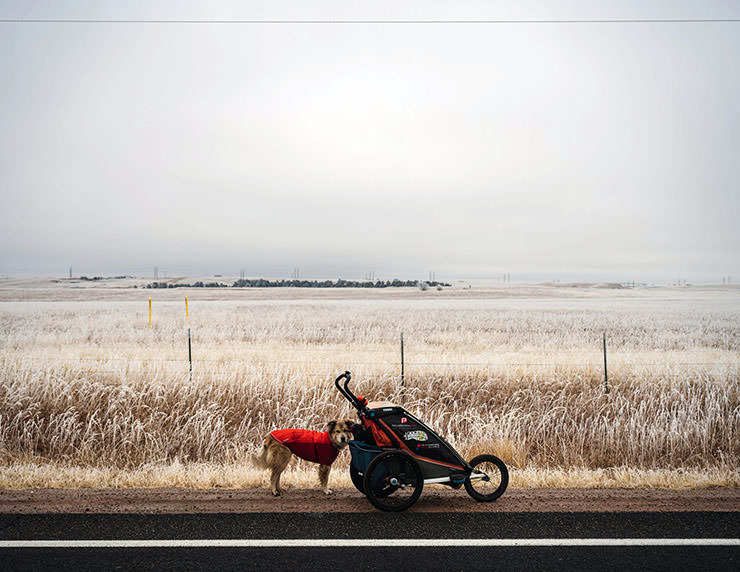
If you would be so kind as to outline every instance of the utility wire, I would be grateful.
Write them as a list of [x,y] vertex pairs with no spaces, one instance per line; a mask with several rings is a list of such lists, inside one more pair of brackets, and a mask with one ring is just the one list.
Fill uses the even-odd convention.
[[669,18],[609,19],[497,19],[475,20],[421,20],[399,19],[380,20],[376,19],[364,20],[327,20],[323,19],[301,20],[278,19],[264,20],[241,19],[236,20],[182,19],[51,19],[6,18],[0,19],[0,23],[35,24],[124,24],[223,25],[386,25],[540,25],[613,24],[695,24],[740,23],[740,18]]

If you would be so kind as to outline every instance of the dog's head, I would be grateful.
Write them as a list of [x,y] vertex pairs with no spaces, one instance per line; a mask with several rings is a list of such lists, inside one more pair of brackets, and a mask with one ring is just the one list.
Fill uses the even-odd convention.
[[341,449],[347,446],[349,442],[353,437],[352,429],[354,422],[350,420],[332,420],[327,425],[330,439],[332,443],[337,449]]

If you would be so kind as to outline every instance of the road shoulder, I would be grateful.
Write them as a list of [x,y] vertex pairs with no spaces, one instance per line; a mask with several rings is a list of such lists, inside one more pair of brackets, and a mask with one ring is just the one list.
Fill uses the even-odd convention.
[[[10,514],[73,513],[128,513],[151,514],[314,512],[321,513],[374,511],[363,495],[353,489],[340,489],[328,497],[318,490],[302,489],[288,489],[281,498],[273,498],[267,489],[167,489],[46,489],[0,490],[0,513]],[[464,490],[454,491],[438,487],[426,487],[418,503],[411,509],[415,512],[597,512],[692,511],[733,512],[740,511],[740,488],[707,488],[687,490],[642,489],[511,489],[494,503],[478,503],[468,497]]]

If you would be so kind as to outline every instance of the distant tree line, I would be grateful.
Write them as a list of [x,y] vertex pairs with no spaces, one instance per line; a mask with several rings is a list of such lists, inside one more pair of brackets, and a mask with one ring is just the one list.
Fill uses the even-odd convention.
[[[314,288],[377,288],[400,287],[418,287],[421,283],[415,280],[409,280],[403,281],[398,279],[382,281],[356,281],[339,279],[335,281],[331,280],[322,281],[293,279],[288,280],[244,279],[239,279],[231,285],[238,288],[250,287],[262,288],[281,287]],[[192,284],[186,283],[153,282],[146,285],[146,288],[160,289],[165,288],[226,288],[227,284],[216,282],[210,282],[206,283],[199,281]],[[451,287],[449,283],[430,281],[422,283],[427,286],[434,287]]]
[[91,277],[85,276],[81,276],[75,279],[82,281],[90,281],[111,280],[116,279],[116,280],[132,278],[131,276],[126,276],[120,275],[122,276],[115,276],[109,277],[97,276]]
[[[382,281],[356,281],[339,279],[335,281],[329,280],[320,281],[295,279],[270,281],[265,279],[239,279],[233,283],[232,287],[261,287],[265,288],[274,287],[323,288],[376,288],[399,287],[415,287],[419,285],[419,281],[413,280],[408,280],[404,281],[397,279]],[[450,284],[435,282],[427,282],[432,286],[450,286]]]
[[227,284],[215,282],[211,282],[205,283],[201,281],[198,281],[192,284],[186,283],[153,282],[146,285],[146,288],[162,289],[173,288],[224,288],[228,287]]

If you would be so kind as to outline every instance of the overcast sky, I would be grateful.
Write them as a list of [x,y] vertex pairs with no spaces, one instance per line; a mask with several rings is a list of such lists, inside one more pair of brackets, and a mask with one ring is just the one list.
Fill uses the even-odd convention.
[[[151,274],[155,265],[170,276],[206,274],[289,277],[296,266],[304,277],[360,278],[372,269],[378,278],[418,278],[433,270],[439,279],[493,277],[509,271],[514,279],[717,280],[740,271],[740,23],[618,24],[311,24],[120,24],[0,23],[0,273],[64,275],[71,264],[76,274]],[[740,3],[731,1],[601,2],[149,2],[23,2],[0,1],[0,18],[212,19],[529,19],[740,18]]]

